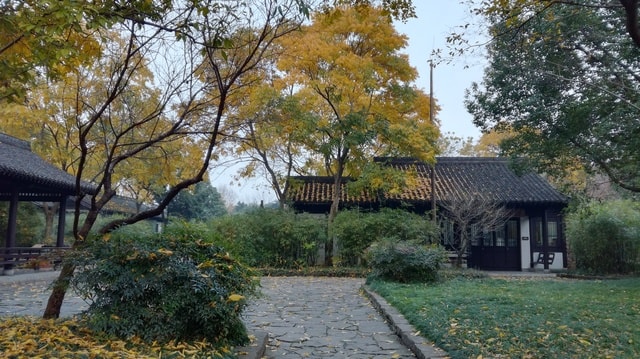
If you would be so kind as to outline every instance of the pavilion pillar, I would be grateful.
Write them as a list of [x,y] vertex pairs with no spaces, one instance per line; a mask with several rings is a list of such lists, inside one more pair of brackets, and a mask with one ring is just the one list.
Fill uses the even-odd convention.
[[[5,253],[9,254],[9,248],[15,247],[16,242],[17,224],[17,213],[19,201],[19,194],[18,190],[14,188],[12,192],[9,209],[6,239],[5,245],[6,249]],[[3,275],[14,275],[14,264],[5,264],[3,270]]]
[[67,196],[63,196],[60,202],[58,213],[58,223],[57,232],[56,247],[64,247],[64,239],[66,212]]

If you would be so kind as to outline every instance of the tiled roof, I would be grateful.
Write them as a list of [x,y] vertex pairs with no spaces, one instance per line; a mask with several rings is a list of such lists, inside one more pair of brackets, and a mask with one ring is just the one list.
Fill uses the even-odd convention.
[[[334,192],[333,177],[311,176],[295,176],[289,182],[290,187],[289,194],[289,200],[296,202],[303,202],[308,205],[322,205],[330,202]],[[352,205],[369,203],[375,201],[375,198],[366,193],[362,193],[355,195],[346,190],[346,186],[350,179],[344,179],[341,185],[341,203]]]
[[[506,205],[551,205],[566,204],[567,198],[550,185],[543,177],[533,173],[518,175],[511,169],[508,159],[479,157],[439,157],[435,165],[436,171],[435,181],[436,201],[453,200],[474,196],[479,196]],[[397,194],[382,194],[387,201],[400,201],[414,203],[426,203],[431,201],[431,168],[429,164],[406,158],[380,158],[375,160],[412,174],[411,187],[407,187]],[[303,184],[291,188],[289,198],[297,205],[330,203],[332,191],[332,179],[325,177],[295,177],[293,181],[299,181]],[[363,195],[354,199],[343,193],[343,203],[348,204],[359,204],[375,202],[376,197]]]
[[[75,177],[68,173],[50,164],[31,151],[29,143],[2,133],[0,133],[0,195],[6,196],[10,191],[12,186],[18,187],[22,194],[41,194],[70,195],[75,193]],[[94,192],[95,188],[91,185],[83,183],[82,188],[85,192],[90,193]]]

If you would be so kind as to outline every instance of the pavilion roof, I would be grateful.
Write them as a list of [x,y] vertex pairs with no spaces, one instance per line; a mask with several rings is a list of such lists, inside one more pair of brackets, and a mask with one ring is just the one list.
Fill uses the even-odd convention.
[[[72,175],[46,161],[31,150],[30,145],[27,141],[21,140],[0,132],[0,200],[10,198],[12,191],[18,190],[21,200],[43,200],[76,194],[76,178]],[[92,184],[82,182],[80,190],[86,193],[94,193],[96,189]]]

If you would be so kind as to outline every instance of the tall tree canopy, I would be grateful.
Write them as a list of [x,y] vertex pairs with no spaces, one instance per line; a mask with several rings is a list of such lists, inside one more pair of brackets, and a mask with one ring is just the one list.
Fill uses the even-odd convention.
[[169,205],[167,209],[169,217],[176,216],[186,220],[192,220],[205,221],[227,214],[225,204],[220,193],[207,180],[196,184],[193,189],[180,192]]
[[[557,4],[545,10],[545,17],[534,17],[520,24],[517,32],[510,32],[508,36],[496,36],[489,48],[489,63],[482,84],[473,84],[467,95],[467,107],[474,117],[474,122],[485,130],[512,131],[514,135],[502,141],[502,149],[509,155],[527,158],[539,171],[562,176],[575,169],[576,162],[584,169],[601,171],[621,187],[636,192],[640,191],[640,100],[640,50],[629,40],[625,26],[625,19],[619,8],[594,8]],[[510,18],[495,14],[489,18],[493,34],[504,34],[510,26]]]
[[[510,30],[520,28],[530,21],[535,20],[546,19],[550,14],[553,19],[554,7],[559,7],[563,8],[572,7],[576,10],[588,12],[600,9],[607,11],[613,11],[619,19],[616,25],[618,30],[625,33],[636,46],[640,48],[640,24],[638,16],[638,8],[640,4],[638,0],[584,0],[580,1],[570,0],[514,0],[510,1],[498,0],[488,0],[484,1],[466,0],[472,12],[478,14],[489,17],[498,16],[505,20],[506,27]],[[453,36],[452,40],[461,40],[462,38]]]
[[26,90],[42,75],[54,79],[78,67],[100,52],[95,39],[100,29],[108,28],[123,21],[133,21],[141,24],[157,22],[171,7],[170,2],[155,2],[143,0],[121,1],[92,1],[88,0],[58,1],[28,0],[16,1],[9,0],[0,3],[0,100],[20,100],[26,94]]
[[430,118],[430,101],[428,96],[412,84],[417,75],[416,70],[410,66],[406,55],[399,53],[406,44],[406,38],[396,32],[387,13],[380,8],[364,5],[355,7],[339,6],[330,11],[315,14],[312,24],[303,28],[301,32],[282,38],[279,45],[284,49],[276,66],[283,72],[281,88],[293,90],[308,115],[304,117],[303,127],[298,129],[305,133],[300,138],[304,147],[321,158],[325,173],[334,177],[334,188],[330,219],[337,213],[341,192],[340,184],[346,175],[357,177],[364,166],[376,155],[409,155],[428,161],[433,161],[437,147],[435,142],[439,134],[435,120]]

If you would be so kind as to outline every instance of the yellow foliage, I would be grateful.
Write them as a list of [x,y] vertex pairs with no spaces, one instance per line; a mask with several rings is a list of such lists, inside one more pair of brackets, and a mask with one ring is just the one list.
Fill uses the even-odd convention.
[[212,267],[213,267],[213,262],[210,260],[208,260],[203,262],[199,264],[198,264],[197,268],[200,269],[206,269]]
[[241,295],[237,294],[233,294],[228,297],[228,301],[232,302],[236,302],[244,299],[245,297]]
[[478,141],[478,142],[474,147],[474,151],[477,156],[490,157],[497,157],[500,153],[500,144],[502,141],[511,137],[514,135],[513,131],[510,129],[495,129],[483,134]]
[[101,358],[133,358],[148,359],[165,357],[188,358],[198,354],[202,356],[213,358],[222,358],[226,354],[231,352],[230,348],[223,347],[219,348],[208,342],[173,342],[163,345],[155,343],[146,343],[135,337],[127,341],[95,335],[76,321],[72,319],[60,320],[47,320],[30,317],[11,317],[0,320],[0,352],[4,358],[76,358],[80,357]]
[[158,252],[164,255],[169,256],[173,255],[173,251],[172,251],[168,249],[160,248],[162,249],[158,249]]
[[417,76],[416,70],[410,66],[407,56],[400,52],[406,45],[406,36],[397,33],[385,11],[377,7],[352,7],[344,6],[330,12],[315,14],[312,23],[296,33],[281,39],[280,45],[284,54],[278,59],[277,67],[285,74],[281,81],[286,84],[284,88],[294,89],[305,110],[316,115],[317,121],[308,123],[302,141],[311,151],[322,155],[326,162],[326,172],[336,172],[340,168],[347,168],[349,175],[357,174],[360,168],[374,156],[384,154],[416,157],[421,160],[432,162],[437,152],[435,142],[439,135],[437,120],[430,117],[430,99],[423,91],[411,85]]

